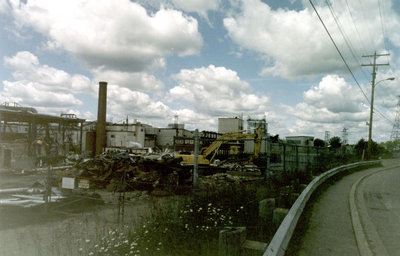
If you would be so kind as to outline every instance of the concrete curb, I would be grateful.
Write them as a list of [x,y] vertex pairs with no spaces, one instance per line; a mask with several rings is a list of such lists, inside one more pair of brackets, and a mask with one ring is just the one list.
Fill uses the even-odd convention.
[[323,183],[330,178],[335,175],[344,170],[352,169],[352,168],[371,165],[380,163],[382,161],[369,161],[367,162],[362,162],[354,163],[334,168],[318,176],[310,182],[297,199],[280,225],[263,256],[281,256],[285,255],[286,250],[290,240],[296,227],[298,221],[303,211],[305,206],[313,192]]

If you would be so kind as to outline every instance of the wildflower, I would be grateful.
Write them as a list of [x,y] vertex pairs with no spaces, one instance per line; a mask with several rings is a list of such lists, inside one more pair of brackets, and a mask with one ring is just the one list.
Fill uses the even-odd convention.
[[97,248],[99,246],[97,244],[93,247]]
[[158,251],[161,249],[159,248],[155,249]]
[[147,230],[143,233],[146,234],[148,233],[148,230]]
[[86,239],[85,242],[88,243],[91,241],[88,239]]
[[90,252],[89,255],[94,255],[94,253],[92,252]]
[[240,209],[244,209],[243,205],[242,207],[241,205]]
[[80,253],[82,250],[83,252],[83,248],[79,248]]

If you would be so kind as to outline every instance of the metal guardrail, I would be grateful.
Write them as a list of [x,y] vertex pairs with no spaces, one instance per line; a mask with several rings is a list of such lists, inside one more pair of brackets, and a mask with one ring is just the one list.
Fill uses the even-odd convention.
[[382,161],[377,161],[359,162],[337,167],[326,172],[318,176],[312,180],[309,184],[303,191],[297,199],[280,225],[274,236],[271,241],[263,256],[281,256],[285,255],[286,250],[295,229],[298,221],[304,209],[304,208],[313,192],[323,183],[330,178],[335,175],[342,171],[358,167],[378,164]]

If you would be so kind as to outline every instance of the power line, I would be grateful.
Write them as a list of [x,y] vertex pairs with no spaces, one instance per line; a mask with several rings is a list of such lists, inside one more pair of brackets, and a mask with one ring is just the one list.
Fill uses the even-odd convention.
[[[348,36],[345,32],[341,25],[338,17],[335,12],[331,3],[327,0],[325,0],[326,3],[329,8],[330,11],[339,30],[347,46],[348,47],[353,58],[358,65],[361,65],[361,63],[359,59],[355,53],[354,54],[355,50],[352,43]],[[367,80],[367,74],[363,71],[365,70],[361,70]]]
[[369,104],[370,104],[370,102],[368,98],[358,81],[347,63],[338,47],[335,42],[325,24],[319,14],[311,0],[309,0],[309,1],[318,17],[324,28],[331,40],[340,56],[346,67],[362,93]]
[[351,8],[349,7],[348,0],[345,0],[347,8],[351,18],[353,25],[354,28],[358,37],[360,44],[361,44],[364,51],[364,54],[368,52],[367,51],[365,47],[364,41],[360,39],[362,38],[361,37],[354,20],[353,13],[351,12]]
[[383,39],[384,47],[387,50],[388,49],[386,45],[385,38],[386,38],[385,34],[383,18],[381,8],[381,2],[382,1],[378,0],[378,4],[381,24],[381,27]]
[[[360,6],[359,9],[361,10],[363,17],[364,20],[368,20],[368,19],[365,14],[365,4],[362,3],[361,0],[358,0]],[[369,36],[370,40],[370,42],[373,42],[373,35],[372,37],[370,29],[367,29],[367,32]],[[371,48],[370,50],[372,50]]]
[[392,124],[393,124],[393,121],[388,118],[383,114],[375,107],[374,106],[373,111],[377,113],[387,121]]
[[[364,96],[369,105],[371,105],[370,101],[359,83],[354,74],[347,63],[337,45],[326,26],[315,7],[312,1],[313,0],[309,0],[309,1],[318,17],[324,28],[331,40],[340,56],[346,67],[362,93]],[[391,123],[393,122],[390,120],[379,111],[378,109],[374,108],[373,107],[373,111],[376,111],[378,114]]]

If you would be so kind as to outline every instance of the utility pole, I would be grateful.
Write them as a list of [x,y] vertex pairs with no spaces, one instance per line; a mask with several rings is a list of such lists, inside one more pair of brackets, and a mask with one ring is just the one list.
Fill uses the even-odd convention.
[[376,54],[376,52],[375,51],[373,55],[364,55],[361,57],[373,57],[373,63],[367,64],[363,64],[360,66],[372,66],[372,72],[371,93],[371,97],[370,106],[371,104],[370,111],[369,129],[368,142],[368,150],[369,156],[371,156],[372,140],[372,131],[373,113],[374,93],[375,86],[376,72],[376,67],[379,66],[385,66],[389,65],[389,63],[381,64],[377,64],[376,61],[376,57],[385,56],[389,56],[390,54],[389,53],[385,54]]

